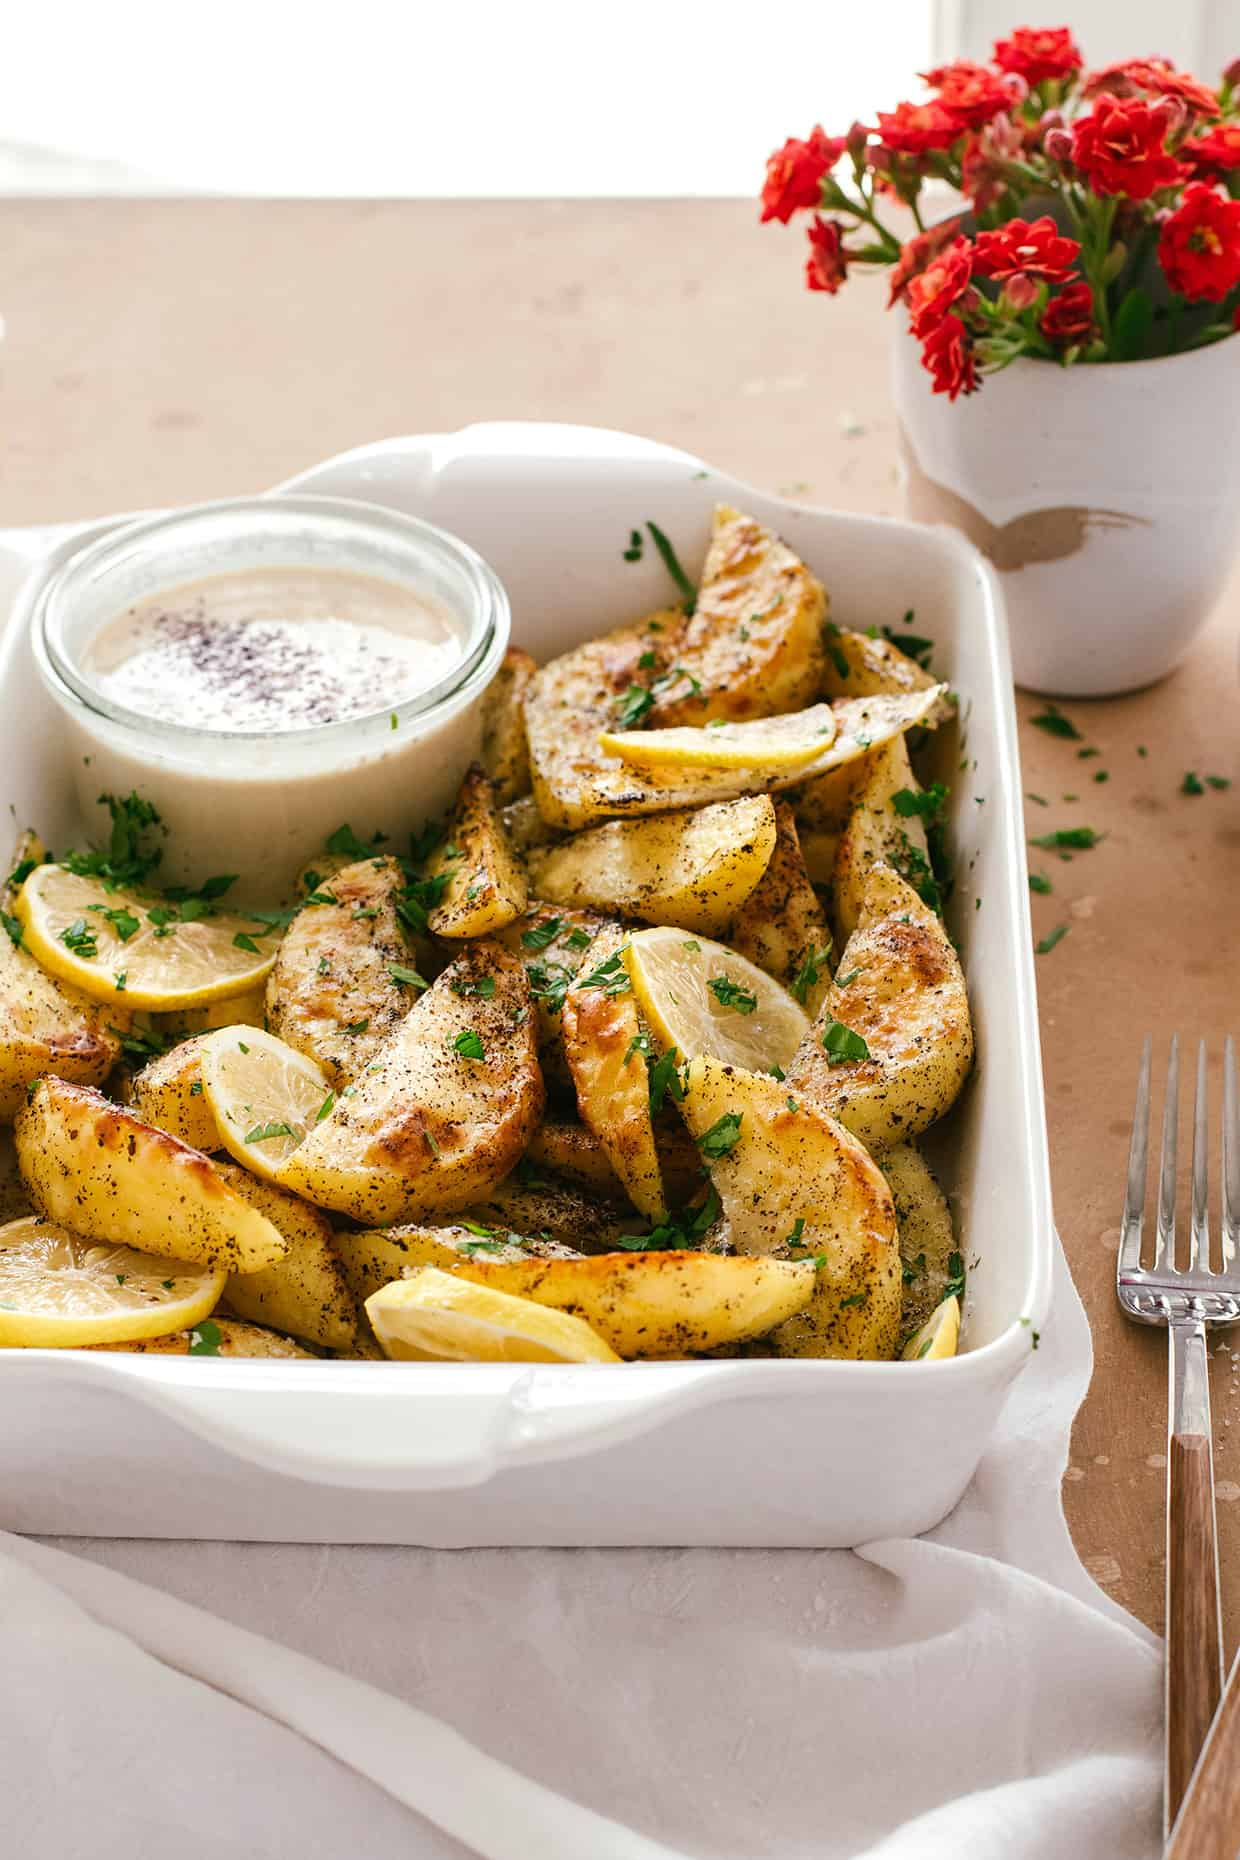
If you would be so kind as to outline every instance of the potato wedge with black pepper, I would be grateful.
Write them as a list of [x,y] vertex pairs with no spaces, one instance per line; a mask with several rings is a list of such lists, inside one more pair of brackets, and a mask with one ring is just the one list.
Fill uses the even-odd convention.
[[973,1036],[965,984],[959,960],[940,919],[890,866],[876,864],[867,876],[859,921],[840,958],[839,970],[815,1023],[788,1068],[788,1090],[811,1099],[873,1149],[889,1148],[916,1135],[945,1114],[959,1093],[973,1062]]
[[[524,1161],[537,1179],[544,1170],[611,1200],[624,1195],[624,1190],[598,1137],[582,1124],[547,1118],[534,1133]],[[678,1118],[660,1118],[655,1121],[655,1138],[663,1183],[670,1201],[677,1206],[688,1199],[701,1178],[700,1158]]]
[[626,970],[617,959],[625,944],[625,933],[616,927],[601,932],[593,945],[594,966],[566,992],[561,1017],[565,1053],[575,1087],[581,1121],[596,1135],[633,1206],[656,1221],[667,1211],[652,1117],[646,1053],[649,1047]]
[[815,1015],[829,984],[829,960],[832,938],[824,910],[807,871],[791,806],[781,799],[774,802],[777,840],[765,873],[723,939],[790,991],[811,1017]]
[[530,793],[529,755],[524,715],[525,693],[537,670],[536,662],[526,652],[510,647],[483,698],[481,763],[492,783],[496,802],[501,806],[518,800]]
[[36,1083],[14,1126],[21,1175],[39,1211],[82,1237],[117,1243],[169,1258],[200,1262],[231,1272],[252,1272],[284,1258],[289,1244],[270,1220],[231,1187],[207,1156],[123,1110],[94,1089],[47,1076]]
[[406,936],[398,908],[409,883],[396,860],[379,856],[347,865],[321,884],[292,920],[279,947],[266,987],[268,1028],[291,1047],[317,1061],[337,1090],[348,1084],[362,1072],[403,1021],[419,992],[418,976],[425,978],[424,948]]
[[825,631],[825,654],[820,692],[829,699],[862,697],[879,694],[910,693],[927,689],[936,683],[934,676],[887,638],[838,626],[828,621]]
[[908,1335],[927,1321],[945,1297],[961,1291],[961,1275],[952,1268],[959,1259],[949,1202],[917,1145],[908,1143],[883,1151],[876,1157],[894,1197],[904,1278],[903,1299],[903,1334]]
[[331,1226],[324,1214],[301,1199],[258,1178],[236,1164],[215,1159],[215,1168],[226,1184],[270,1221],[288,1244],[284,1258],[252,1272],[229,1274],[220,1307],[238,1318],[287,1333],[314,1346],[337,1350],[351,1348],[357,1333],[357,1314],[354,1299],[335,1251]]
[[476,1231],[482,1224],[465,1225],[458,1221],[435,1225],[408,1223],[385,1229],[370,1229],[338,1234],[335,1245],[347,1283],[360,1304],[387,1283],[418,1267],[431,1266],[450,1271],[479,1257],[501,1262],[527,1260],[531,1258],[572,1259],[582,1257],[574,1248],[554,1239],[504,1232]]
[[883,1175],[862,1144],[810,1102],[790,1092],[787,1084],[701,1057],[689,1065],[682,1114],[701,1151],[722,1204],[726,1239],[738,1253],[815,1262],[814,1294],[802,1312],[773,1328],[769,1339],[771,1354],[888,1359],[895,1353],[901,1328],[901,1266],[893,1199]]
[[773,803],[764,795],[734,802],[634,821],[612,821],[582,833],[546,852],[530,854],[531,875],[539,896],[552,902],[596,909],[713,935],[725,930],[760,881],[775,847],[776,829]]
[[128,1099],[135,1114],[146,1123],[164,1131],[196,1149],[209,1153],[222,1147],[218,1124],[201,1087],[201,1050],[205,1034],[188,1038],[149,1062],[131,1080]]
[[471,943],[417,1002],[352,1087],[339,1092],[331,1113],[317,1123],[280,1169],[277,1183],[313,1202],[374,1226],[431,1213],[451,1213],[478,1199],[509,1174],[525,1150],[542,1111],[544,1097],[528,981],[521,963],[492,940]]
[[836,930],[841,948],[856,927],[861,912],[867,877],[874,864],[884,862],[907,878],[919,892],[932,877],[924,819],[918,809],[925,806],[924,794],[911,769],[905,738],[898,737],[866,757],[866,778],[854,795],[848,820],[838,845],[832,878],[832,899]]
[[594,966],[593,950],[599,933],[615,925],[615,920],[600,913],[532,902],[524,914],[496,933],[496,940],[522,961],[528,975],[537,1018],[539,1057],[549,1091],[570,1096],[574,1088],[564,1049],[562,1007],[567,987],[584,966]]
[[429,928],[435,935],[455,940],[484,937],[504,927],[524,912],[529,892],[525,872],[508,840],[498,812],[492,782],[477,763],[466,774],[445,836],[426,868],[425,878],[440,890],[438,898],[428,911]]

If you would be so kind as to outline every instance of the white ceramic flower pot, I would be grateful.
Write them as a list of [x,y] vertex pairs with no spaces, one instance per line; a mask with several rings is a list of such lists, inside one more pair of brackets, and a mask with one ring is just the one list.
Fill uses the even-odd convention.
[[1234,337],[1186,354],[1144,362],[1071,367],[1026,358],[985,379],[980,391],[953,403],[933,393],[915,341],[900,326],[892,346],[893,391],[901,425],[908,515],[960,528],[991,559],[1003,579],[1016,683],[1053,696],[1108,696],[1144,687],[1166,675],[1182,659],[1216,602],[1240,544],[1240,340]]

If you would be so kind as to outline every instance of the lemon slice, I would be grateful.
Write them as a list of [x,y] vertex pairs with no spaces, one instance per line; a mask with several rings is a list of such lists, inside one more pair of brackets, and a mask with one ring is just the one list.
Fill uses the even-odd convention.
[[160,1258],[128,1247],[86,1240],[39,1216],[28,1216],[0,1227],[0,1347],[78,1347],[143,1340],[196,1326],[209,1315],[224,1290],[225,1274],[192,1264]]
[[203,1097],[216,1122],[222,1142],[238,1162],[261,1177],[274,1182],[281,1164],[294,1152],[316,1121],[331,1110],[335,1098],[328,1078],[314,1062],[264,1030],[238,1024],[200,1036],[199,1067]]
[[902,1351],[902,1359],[910,1361],[940,1360],[956,1356],[960,1327],[960,1307],[958,1298],[953,1294],[942,1301],[922,1326],[910,1339]]
[[679,767],[789,769],[812,762],[829,748],[837,732],[837,719],[830,704],[820,703],[798,712],[716,725],[602,733],[599,740],[604,751],[639,767],[654,770]]
[[621,1360],[591,1326],[578,1317],[525,1299],[465,1281],[434,1267],[425,1267],[381,1288],[364,1302],[376,1336],[386,1355],[395,1360],[426,1359],[501,1362],[617,1362]]
[[23,945],[47,971],[75,985],[88,996],[121,1009],[179,1010],[250,990],[261,982],[274,962],[274,948],[260,944],[254,920],[227,912],[185,920],[180,916],[181,907],[153,897],[108,890],[99,879],[74,874],[55,864],[39,865],[26,880],[13,908],[23,927]]
[[723,945],[669,926],[638,931],[630,938],[624,956],[637,1000],[649,1025],[664,1048],[676,1047],[685,1061],[704,1055],[753,1071],[767,1071],[774,1066],[786,1067],[812,1024],[805,1012],[782,986],[746,958]]

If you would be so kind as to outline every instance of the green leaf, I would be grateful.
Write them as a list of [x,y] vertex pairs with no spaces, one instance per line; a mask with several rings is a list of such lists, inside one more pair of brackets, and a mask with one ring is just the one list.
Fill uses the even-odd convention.
[[336,855],[347,856],[355,860],[361,860],[376,857],[376,849],[381,836],[376,835],[374,840],[370,842],[362,840],[347,823],[334,831],[325,842],[325,850]]
[[1180,789],[1181,794],[1191,796],[1200,796],[1206,792],[1204,785],[1195,772],[1189,771],[1184,776]]
[[682,596],[686,615],[690,616],[694,613],[697,595],[696,588],[684,571],[667,536],[653,521],[647,521],[646,527],[667,570]]
[[758,1004],[757,995],[725,974],[708,980],[708,987],[722,1006],[730,1008],[744,1015],[753,1014]]
[[23,934],[23,926],[16,916],[0,909],[0,924],[14,945],[20,947],[22,942]]
[[421,976],[417,970],[401,964],[390,964],[388,971],[391,978],[399,984],[411,986],[423,991],[429,988],[430,984]]
[[1129,291],[1121,301],[1112,320],[1111,333],[1111,346],[1112,358],[1117,361],[1131,361],[1145,354],[1153,317],[1153,304],[1147,293],[1139,286]]
[[1028,882],[1030,890],[1039,894],[1050,894],[1053,888],[1050,878],[1043,874],[1031,871],[1028,876]]
[[475,1029],[464,1029],[456,1035],[453,1041],[454,1050],[463,1057],[475,1060],[482,1060],[485,1056],[485,1049],[481,1038]]
[[1059,925],[1035,945],[1035,954],[1040,955],[1049,954],[1068,933],[1070,927],[1066,925]]
[[1031,724],[1043,730],[1046,734],[1066,739],[1081,740],[1082,734],[1068,717],[1062,713],[1056,705],[1048,701],[1043,711],[1029,719]]
[[284,1136],[293,1137],[297,1134],[287,1122],[272,1122],[267,1124],[253,1127],[244,1138],[246,1144],[257,1143]]
[[710,1160],[716,1160],[728,1154],[739,1139],[744,1113],[726,1112],[701,1136],[695,1140],[703,1156]]
[[897,791],[892,796],[892,806],[898,815],[905,818],[917,816],[927,820],[934,818],[942,809],[950,792],[945,784],[937,782],[924,791],[905,788]]
[[1029,843],[1039,848],[1052,850],[1067,848],[1081,850],[1093,848],[1103,836],[1089,826],[1069,829],[1059,829],[1031,839]]
[[522,933],[521,940],[523,947],[535,950],[545,950],[556,938],[563,928],[564,920],[558,916],[551,916],[536,926]]
[[822,1044],[831,1065],[870,1059],[869,1047],[861,1035],[836,1020],[831,1019],[822,1037]]
[[220,1351],[221,1334],[218,1324],[209,1318],[200,1323],[191,1331],[188,1355],[218,1355]]
[[650,1108],[653,1114],[661,1109],[667,1096],[678,1102],[682,1102],[686,1092],[684,1081],[677,1064],[679,1057],[678,1050],[675,1046],[648,1065],[649,1076],[648,1080]]

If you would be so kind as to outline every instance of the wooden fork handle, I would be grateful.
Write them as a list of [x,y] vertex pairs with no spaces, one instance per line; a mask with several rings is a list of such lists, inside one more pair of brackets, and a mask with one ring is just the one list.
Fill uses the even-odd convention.
[[1169,1339],[1172,1424],[1169,1437],[1167,1506],[1165,1827],[1172,1827],[1210,1728],[1222,1690],[1222,1643],[1206,1348],[1204,1325],[1171,1325]]
[[1240,1657],[1232,1668],[1223,1700],[1166,1850],[1166,1860],[1233,1860],[1240,1847]]

